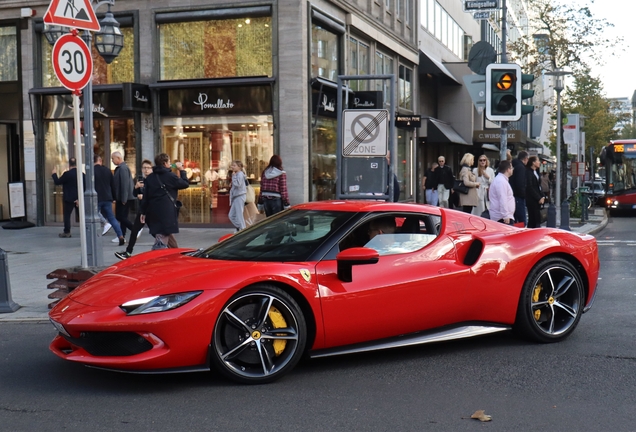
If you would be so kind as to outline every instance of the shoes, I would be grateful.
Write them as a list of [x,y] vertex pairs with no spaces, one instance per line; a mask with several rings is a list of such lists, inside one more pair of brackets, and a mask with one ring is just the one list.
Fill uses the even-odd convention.
[[123,246],[126,242],[125,238],[123,236],[117,240],[119,240],[119,246]]
[[115,252],[114,254],[118,259],[123,260],[131,257],[131,255],[130,253],[126,251],[121,251],[123,252]]
[[103,228],[102,236],[103,236],[108,233],[108,232],[112,227],[111,223],[106,222]]
[[61,238],[68,238],[72,237],[70,232],[68,233],[64,232],[57,235]]
[[138,231],[137,235],[137,239],[140,237],[143,231],[143,228],[142,228]]
[[118,243],[120,241],[118,237],[116,237],[110,241],[113,243]]

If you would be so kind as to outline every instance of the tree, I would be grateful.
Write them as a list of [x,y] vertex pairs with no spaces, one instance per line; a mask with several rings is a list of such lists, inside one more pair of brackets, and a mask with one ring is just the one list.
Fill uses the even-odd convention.
[[614,54],[616,47],[620,46],[622,38],[610,39],[606,36],[608,27],[614,26],[606,20],[595,18],[592,14],[588,5],[593,4],[595,0],[583,0],[560,3],[555,0],[533,0],[529,2],[529,25],[533,32],[532,39],[525,37],[520,38],[508,45],[512,61],[524,64],[524,69],[538,77],[544,71],[553,71],[559,68],[568,68],[575,72],[586,67],[586,60],[599,64],[603,64],[603,58]]
[[579,68],[574,74],[574,82],[572,87],[568,87],[563,102],[563,110],[567,113],[577,113],[584,117],[585,144],[587,149],[594,148],[594,154],[598,155],[602,147],[608,144],[610,140],[618,138],[618,133],[615,126],[621,119],[612,108],[609,100],[604,96],[602,84],[599,78],[591,76],[589,66]]

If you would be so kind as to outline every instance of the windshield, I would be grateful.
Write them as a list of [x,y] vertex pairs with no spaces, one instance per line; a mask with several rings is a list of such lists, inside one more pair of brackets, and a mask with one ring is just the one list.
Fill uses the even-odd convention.
[[611,190],[615,193],[634,188],[636,184],[636,144],[614,144],[611,167],[607,181]]
[[256,261],[273,261],[277,262],[294,261],[307,261],[312,253],[326,241],[338,229],[357,213],[347,212],[305,210],[288,210],[268,219],[264,222],[241,232],[228,239],[192,255],[200,257],[223,260]]

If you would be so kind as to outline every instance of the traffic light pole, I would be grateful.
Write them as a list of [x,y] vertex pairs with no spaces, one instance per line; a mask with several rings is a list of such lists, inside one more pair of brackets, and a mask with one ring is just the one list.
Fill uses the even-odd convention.
[[[501,63],[503,64],[507,63],[507,51],[506,47],[507,41],[507,34],[506,30],[507,22],[507,9],[506,0],[502,0],[502,29],[501,52]],[[506,160],[507,156],[507,136],[508,122],[502,120],[501,124],[500,139],[500,161]]]

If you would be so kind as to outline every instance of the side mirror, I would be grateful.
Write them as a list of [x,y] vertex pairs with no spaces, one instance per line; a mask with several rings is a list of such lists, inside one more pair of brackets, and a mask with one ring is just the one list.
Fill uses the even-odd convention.
[[361,247],[347,249],[337,254],[336,258],[337,262],[337,274],[339,279],[343,282],[352,282],[352,269],[354,265],[376,264],[379,260],[379,253],[373,249]]

